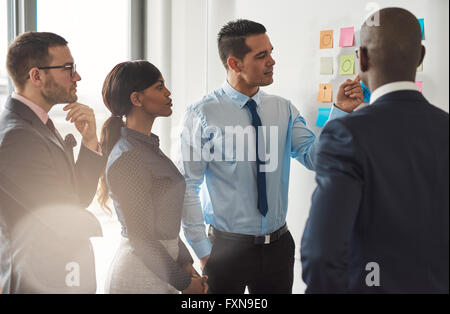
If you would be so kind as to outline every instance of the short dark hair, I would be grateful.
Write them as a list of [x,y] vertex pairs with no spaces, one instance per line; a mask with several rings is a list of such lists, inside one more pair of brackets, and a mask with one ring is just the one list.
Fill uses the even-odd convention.
[[223,26],[218,34],[218,47],[220,58],[226,69],[228,69],[227,60],[230,55],[243,60],[246,54],[251,51],[251,50],[245,42],[246,38],[253,35],[263,34],[266,33],[266,28],[262,24],[252,21],[244,19],[240,19],[229,22]]
[[56,34],[48,32],[27,32],[18,36],[11,44],[8,49],[7,60],[7,70],[16,87],[20,89],[24,87],[30,70],[32,67],[47,66],[50,61],[49,48],[56,46],[65,46],[69,43],[64,38]]

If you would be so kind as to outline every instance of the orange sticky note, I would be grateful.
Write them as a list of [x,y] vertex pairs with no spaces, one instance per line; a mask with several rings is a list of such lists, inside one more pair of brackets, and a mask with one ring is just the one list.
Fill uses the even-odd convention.
[[333,48],[333,30],[328,30],[324,31],[321,31],[320,34],[320,49]]
[[332,102],[332,84],[330,83],[328,84],[320,84],[317,99],[318,102]]

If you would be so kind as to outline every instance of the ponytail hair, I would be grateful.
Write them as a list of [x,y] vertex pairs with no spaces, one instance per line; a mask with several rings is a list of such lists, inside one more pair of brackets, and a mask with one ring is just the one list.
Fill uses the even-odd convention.
[[[101,133],[100,144],[102,148],[102,154],[107,158],[120,138],[121,136],[121,128],[126,126],[122,118],[128,115],[133,107],[130,96],[134,91],[142,91],[156,83],[161,75],[160,71],[152,64],[147,61],[140,60],[138,61],[129,61],[117,64],[106,77],[104,82],[102,91],[103,101],[105,105],[111,113],[111,117],[107,119],[102,128]],[[98,201],[102,208],[111,214],[111,210],[106,204],[109,199],[109,190],[106,183],[106,175],[105,168],[100,177],[100,185],[97,193]]]
[[[103,125],[101,132],[100,144],[102,148],[102,154],[105,156],[109,156],[114,146],[120,138],[121,134],[121,127],[125,126],[122,117],[116,116],[112,116],[107,119]],[[100,177],[100,185],[97,193],[98,195],[98,201],[101,207],[106,210],[111,214],[112,212],[108,205],[106,204],[109,199],[109,194],[106,182],[106,174],[104,169]]]

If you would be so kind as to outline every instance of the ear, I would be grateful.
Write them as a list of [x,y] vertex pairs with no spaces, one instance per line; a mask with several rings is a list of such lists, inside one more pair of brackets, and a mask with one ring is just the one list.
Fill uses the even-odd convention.
[[366,47],[362,47],[362,45],[359,49],[359,50],[360,57],[359,55],[360,62],[360,71],[363,72],[367,72],[369,68],[369,60],[368,51]]
[[230,70],[232,70],[237,73],[239,73],[242,71],[241,66],[242,68],[242,63],[240,59],[236,58],[237,57],[229,56],[227,60],[227,64]]
[[422,45],[421,58],[420,58],[418,66],[420,66],[423,62],[426,52],[426,50],[425,46]]
[[43,76],[45,76],[45,73],[40,71],[37,67],[33,67],[28,73],[28,77],[31,82],[36,86],[39,87],[43,86]]
[[130,94],[130,100],[133,105],[139,107],[143,106],[142,105],[139,98],[139,93],[136,91]]

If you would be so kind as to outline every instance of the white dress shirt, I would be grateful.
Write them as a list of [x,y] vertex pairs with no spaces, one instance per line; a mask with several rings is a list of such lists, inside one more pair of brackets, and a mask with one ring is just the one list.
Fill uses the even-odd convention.
[[399,82],[394,82],[383,85],[377,88],[376,90],[372,92],[370,100],[370,104],[372,104],[380,97],[392,92],[403,90],[412,90],[419,91],[417,86],[414,82],[406,81],[397,81]]

